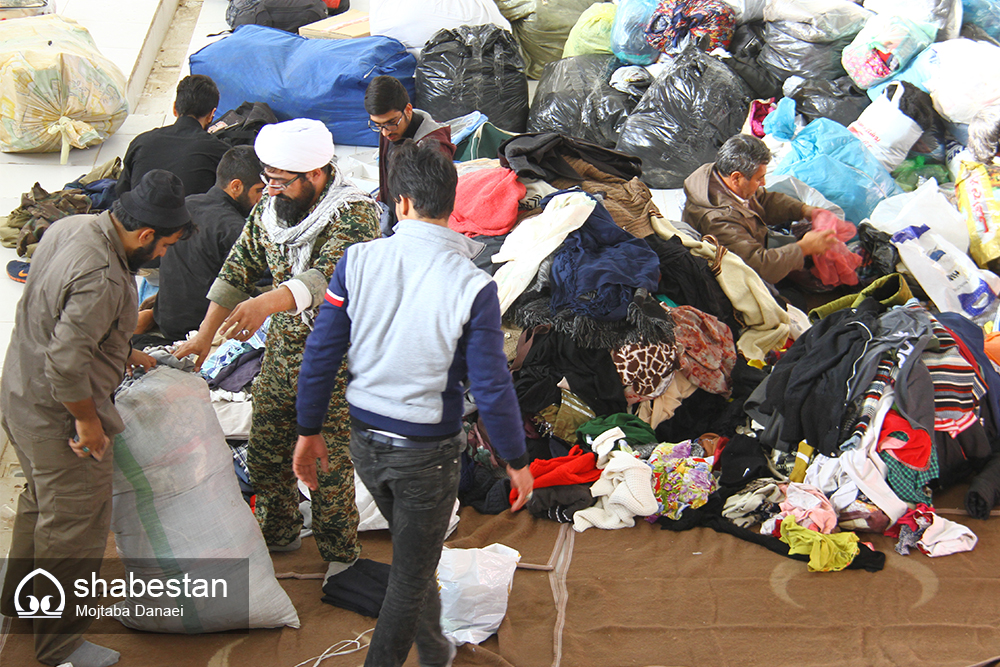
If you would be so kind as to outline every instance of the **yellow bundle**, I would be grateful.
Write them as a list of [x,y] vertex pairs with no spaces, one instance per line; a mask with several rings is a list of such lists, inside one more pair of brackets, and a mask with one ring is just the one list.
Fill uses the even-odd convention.
[[988,264],[1000,257],[1000,177],[1000,166],[963,161],[956,184],[956,192],[959,209],[967,216],[967,224],[970,235],[970,254],[980,267],[987,268]]
[[62,152],[62,162],[66,161],[70,147],[86,148],[103,142],[121,126],[128,114],[125,77],[119,68],[101,54],[88,31],[73,20],[54,14],[0,21],[0,149],[4,152]]

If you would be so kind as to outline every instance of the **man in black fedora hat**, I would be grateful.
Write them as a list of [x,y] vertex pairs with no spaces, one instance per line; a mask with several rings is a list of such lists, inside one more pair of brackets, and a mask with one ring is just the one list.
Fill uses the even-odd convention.
[[16,312],[16,318],[0,381],[0,423],[14,448],[26,480],[20,495],[0,601],[0,613],[13,617],[25,592],[15,600],[19,584],[27,578],[41,611],[32,617],[36,658],[45,665],[71,663],[76,667],[106,667],[118,661],[118,653],[82,640],[93,618],[73,613],[69,604],[60,619],[45,613],[53,585],[43,577],[29,578],[38,567],[44,569],[70,591],[74,581],[98,575],[110,528],[113,471],[111,438],[125,428],[111,398],[126,370],[155,363],[148,355],[132,350],[129,341],[137,320],[137,292],[134,273],[143,263],[163,255],[168,247],[195,231],[186,207],[181,179],[164,170],[151,170],[130,192],[124,193],[109,212],[63,218],[47,232],[33,257],[33,265]]

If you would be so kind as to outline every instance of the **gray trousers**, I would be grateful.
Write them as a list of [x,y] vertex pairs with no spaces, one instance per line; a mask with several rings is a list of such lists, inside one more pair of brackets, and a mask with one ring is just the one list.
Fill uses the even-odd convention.
[[[87,616],[77,618],[70,608],[72,598],[69,594],[75,579],[82,578],[90,582],[92,573],[99,575],[100,564],[106,549],[111,520],[113,459],[112,446],[107,449],[101,462],[76,456],[65,439],[37,437],[11,427],[4,419],[0,424],[10,440],[24,473],[25,487],[18,498],[12,541],[0,598],[0,612],[7,616],[17,616],[14,594],[22,579],[40,566],[57,578],[67,593],[67,612],[59,619],[32,619],[36,657],[43,664],[59,665],[79,646],[93,619]],[[55,593],[55,587],[42,576],[32,579],[33,592],[38,600]],[[32,591],[22,591],[22,597]]]

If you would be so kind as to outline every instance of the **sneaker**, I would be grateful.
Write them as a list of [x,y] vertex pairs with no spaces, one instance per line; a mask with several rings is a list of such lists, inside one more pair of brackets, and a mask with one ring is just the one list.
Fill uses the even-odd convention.
[[11,260],[7,265],[7,275],[13,280],[20,283],[25,283],[27,278],[30,263],[19,260]]

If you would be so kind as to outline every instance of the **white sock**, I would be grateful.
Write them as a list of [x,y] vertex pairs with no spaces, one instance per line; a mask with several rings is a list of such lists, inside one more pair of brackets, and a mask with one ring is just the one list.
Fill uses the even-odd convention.
[[348,563],[347,562],[333,561],[328,563],[328,569],[324,578],[324,582],[331,577],[341,573],[358,561],[356,559]]
[[119,661],[120,654],[116,651],[98,645],[85,641],[64,661],[70,663],[75,667],[110,667]]

